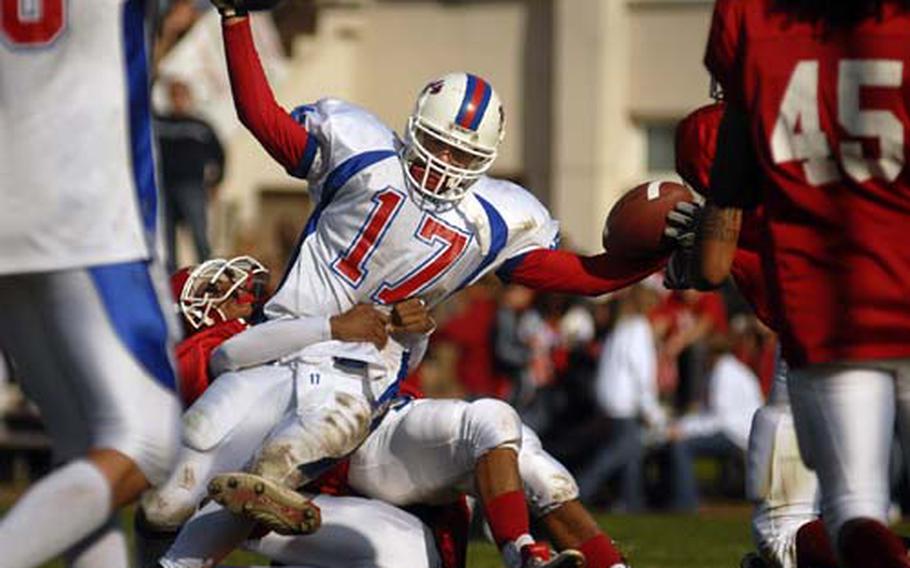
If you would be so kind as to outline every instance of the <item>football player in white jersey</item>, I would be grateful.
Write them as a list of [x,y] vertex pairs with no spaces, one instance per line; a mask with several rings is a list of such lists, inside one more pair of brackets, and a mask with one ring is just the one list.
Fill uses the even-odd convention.
[[[338,100],[325,99],[287,114],[274,100],[255,51],[247,18],[232,2],[220,1],[229,71],[238,116],[264,147],[292,175],[307,180],[317,206],[304,231],[279,288],[264,310],[269,319],[340,313],[362,301],[385,305],[416,296],[432,307],[489,272],[539,289],[599,295],[637,280],[654,270],[654,266],[619,264],[606,253],[587,258],[554,249],[558,225],[532,195],[518,185],[484,176],[495,158],[502,137],[504,116],[498,97],[486,81],[465,73],[451,74],[429,84],[421,94],[404,141],[371,113]],[[385,347],[328,341],[309,346],[284,363],[223,375],[188,412],[186,442],[201,451],[214,450],[252,404],[261,418],[273,413],[276,424],[249,468],[255,476],[231,476],[243,491],[221,491],[215,496],[233,510],[274,515],[267,505],[307,480],[327,459],[336,459],[353,451],[367,436],[372,419],[381,417],[406,372],[427,345],[425,334],[393,335]],[[525,565],[561,565],[571,553],[544,564],[533,550],[519,475],[515,439],[476,457],[475,478],[495,537],[505,555]]]
[[[153,261],[156,194],[149,109],[147,7],[155,3],[138,0],[94,0],[87,2],[36,0],[4,3],[0,23],[0,263],[0,347],[14,359],[25,393],[38,404],[52,439],[54,456],[61,466],[32,487],[0,521],[0,568],[36,566],[66,551],[71,566],[128,566],[126,543],[114,520],[117,509],[135,499],[148,484],[166,480],[176,455],[179,431],[170,348],[173,325],[171,314],[162,307],[167,290]],[[49,528],[36,538],[37,527]]]

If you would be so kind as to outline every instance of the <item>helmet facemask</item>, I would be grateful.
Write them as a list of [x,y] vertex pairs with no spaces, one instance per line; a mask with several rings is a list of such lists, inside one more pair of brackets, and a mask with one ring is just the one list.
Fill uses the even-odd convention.
[[253,257],[241,256],[227,260],[223,259],[213,259],[202,263],[192,271],[183,287],[178,301],[180,310],[186,321],[192,329],[196,330],[229,320],[222,307],[231,299],[240,304],[255,304],[262,301],[265,295],[265,284],[269,271]]

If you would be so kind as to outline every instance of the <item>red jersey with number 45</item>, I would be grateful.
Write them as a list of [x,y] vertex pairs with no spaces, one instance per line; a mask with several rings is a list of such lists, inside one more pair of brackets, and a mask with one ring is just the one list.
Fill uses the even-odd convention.
[[908,99],[910,95],[910,16],[885,3],[881,19],[870,18],[848,30],[827,30],[822,25],[798,20],[774,6],[773,0],[717,0],[705,63],[722,85],[729,102],[746,110],[768,216],[768,254],[763,258],[786,358],[795,367],[826,362],[910,356],[910,247],[907,242],[910,225],[910,186],[907,169]]

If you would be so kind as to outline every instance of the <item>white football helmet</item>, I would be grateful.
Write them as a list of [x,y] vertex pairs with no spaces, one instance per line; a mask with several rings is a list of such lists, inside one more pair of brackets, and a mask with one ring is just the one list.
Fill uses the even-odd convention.
[[229,259],[217,258],[206,261],[195,267],[182,269],[171,277],[172,288],[176,299],[178,308],[185,321],[195,331],[227,320],[221,308],[222,304],[232,298],[242,303],[255,303],[264,297],[268,273],[268,269],[252,256],[239,256]]
[[451,73],[431,82],[424,88],[407,123],[403,152],[406,176],[420,198],[421,205],[435,207],[455,205],[465,195],[471,185],[492,166],[504,134],[504,111],[499,97],[486,80],[468,73]]

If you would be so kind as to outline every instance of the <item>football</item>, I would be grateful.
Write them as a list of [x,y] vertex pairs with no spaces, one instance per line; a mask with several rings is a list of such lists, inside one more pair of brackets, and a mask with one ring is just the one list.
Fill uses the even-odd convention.
[[628,191],[617,201],[608,214],[603,230],[602,241],[604,248],[619,256],[635,259],[653,259],[670,253],[672,245],[663,233],[665,228],[667,215],[679,201],[694,201],[691,191],[682,184],[668,181],[655,181],[639,185]]

